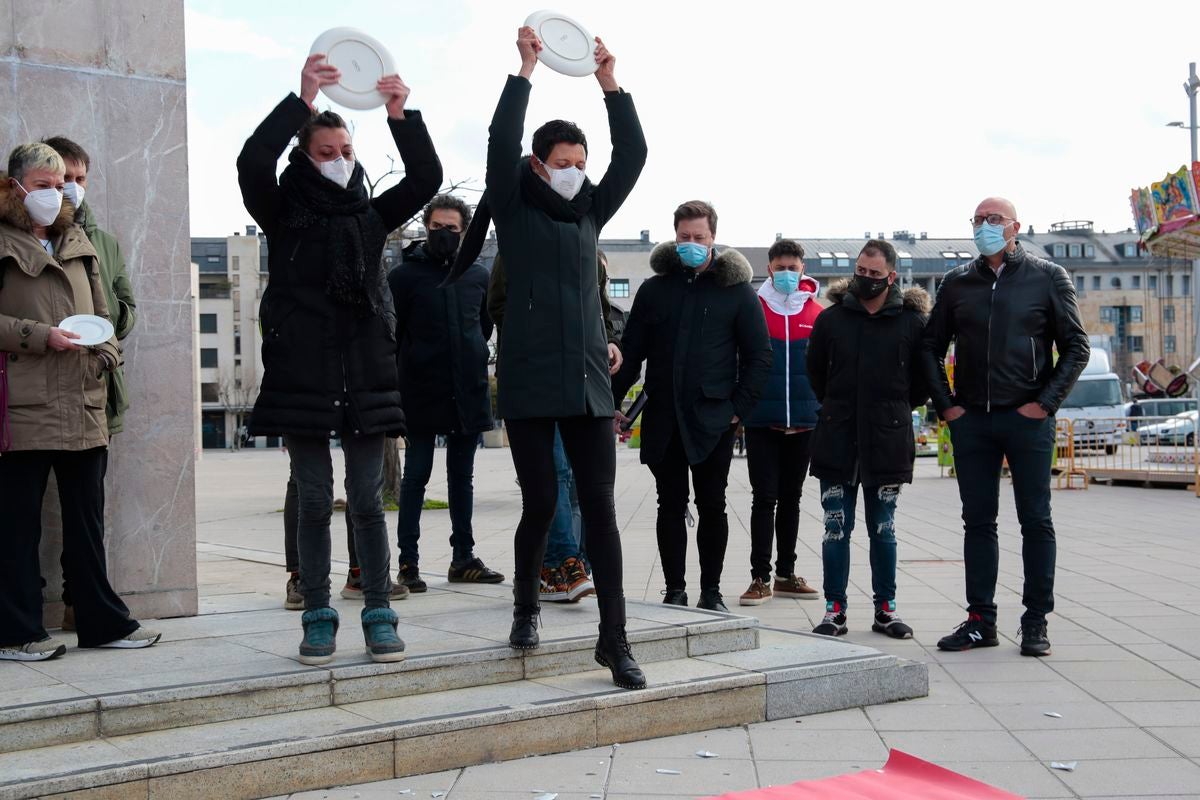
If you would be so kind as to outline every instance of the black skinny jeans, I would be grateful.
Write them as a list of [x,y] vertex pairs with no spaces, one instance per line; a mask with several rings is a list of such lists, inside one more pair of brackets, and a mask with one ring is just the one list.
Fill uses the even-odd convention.
[[537,581],[542,567],[549,528],[556,511],[558,479],[553,456],[556,422],[575,477],[581,514],[588,538],[587,546],[598,598],[615,598],[623,596],[623,567],[620,537],[616,521],[614,499],[615,463],[615,442],[611,418],[581,416],[561,419],[527,419],[506,421],[512,457],[522,493],[522,515],[515,534],[515,576],[517,580]]
[[949,425],[954,449],[955,470],[963,508],[966,591],[969,612],[976,613],[993,625],[996,621],[995,589],[998,575],[999,548],[997,521],[1002,464],[1006,458],[1010,469],[1018,519],[1021,527],[1024,576],[1022,625],[1044,622],[1054,606],[1053,594],[1056,559],[1056,541],[1051,512],[1050,474],[1056,438],[1054,416],[1039,420],[1026,418],[1013,410],[987,412],[971,409]]
[[751,577],[769,581],[771,576],[771,558],[773,539],[776,547],[776,575],[786,578],[794,574],[802,488],[809,466],[812,431],[789,433],[765,427],[746,427],[748,473],[752,489],[751,526]]
[[[332,514],[334,481],[329,439],[324,437],[285,436],[298,493],[297,547],[300,572],[300,590],[304,597],[306,610],[328,607],[330,598],[330,522]],[[387,532],[382,503],[384,435],[343,437],[342,444],[345,451],[348,495],[347,502],[353,516],[356,551],[361,560],[361,575],[365,606],[369,608],[388,607],[390,590],[389,569],[390,557]]]
[[648,466],[656,479],[658,496],[657,539],[667,589],[686,589],[686,557],[688,537],[685,521],[689,496],[688,476],[690,471],[695,492],[695,500],[699,517],[696,536],[701,570],[700,583],[702,589],[719,589],[728,539],[728,522],[726,512],[726,490],[731,462],[735,427],[731,426],[721,437],[708,457],[698,464],[689,465],[678,429],[674,430],[663,459]]
[[[298,527],[299,523],[299,496],[294,476],[290,472],[285,494],[284,511],[285,556],[287,572],[299,573]],[[349,482],[348,477],[343,484],[347,495],[347,501],[345,510],[346,540],[350,568],[355,569],[359,567],[356,550],[353,517],[349,503]]]

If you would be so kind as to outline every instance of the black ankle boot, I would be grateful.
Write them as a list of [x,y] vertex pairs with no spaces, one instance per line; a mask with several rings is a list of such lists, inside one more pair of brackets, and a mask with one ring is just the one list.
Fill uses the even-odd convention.
[[646,687],[646,678],[633,656],[627,638],[625,628],[625,601],[623,596],[598,598],[600,614],[599,637],[595,650],[595,660],[600,664],[610,669],[613,681],[617,686],[628,689],[641,689]]
[[513,620],[509,641],[512,648],[524,650],[537,648],[539,642],[538,627],[540,615],[538,582],[522,579],[514,579],[514,597]]

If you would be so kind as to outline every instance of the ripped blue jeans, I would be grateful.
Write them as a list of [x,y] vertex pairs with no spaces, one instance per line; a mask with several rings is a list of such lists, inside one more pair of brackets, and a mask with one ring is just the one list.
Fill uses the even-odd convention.
[[[839,602],[844,609],[847,605],[847,592],[850,564],[850,538],[855,522],[855,512],[859,485],[831,483],[821,480],[820,485],[825,529],[822,547],[823,569],[823,589],[826,600]],[[901,485],[886,485],[875,487],[863,487],[865,519],[869,536],[869,555],[872,573],[872,586],[876,610],[895,599],[897,555],[894,518]]]

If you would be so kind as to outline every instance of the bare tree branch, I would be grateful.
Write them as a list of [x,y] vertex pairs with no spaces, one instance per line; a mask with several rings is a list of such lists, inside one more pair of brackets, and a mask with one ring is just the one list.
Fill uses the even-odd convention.
[[242,433],[245,419],[252,409],[254,401],[258,394],[258,389],[256,385],[249,386],[243,385],[240,379],[224,378],[219,382],[218,395],[219,401],[226,412],[233,414],[236,422],[235,431],[230,449],[237,451],[241,449],[242,443]]

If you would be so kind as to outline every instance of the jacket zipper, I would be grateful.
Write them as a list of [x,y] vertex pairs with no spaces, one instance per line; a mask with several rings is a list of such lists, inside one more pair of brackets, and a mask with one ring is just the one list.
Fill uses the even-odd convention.
[[999,277],[997,275],[993,282],[989,299],[989,310],[987,332],[987,355],[986,360],[987,372],[986,409],[989,414],[991,410],[991,367],[990,363],[991,357],[991,346],[992,314],[994,306],[994,300],[995,294],[998,284]]
[[301,241],[298,241],[293,249],[291,254],[289,258],[289,262],[294,262],[296,256],[301,245]]
[[1030,337],[1032,361],[1033,367],[1033,381],[1036,382],[1038,377],[1038,367],[1036,357],[1036,344],[1034,338]]
[[785,415],[786,427],[790,429],[790,365],[791,361],[790,340],[790,318],[785,314],[784,318],[785,334]]

